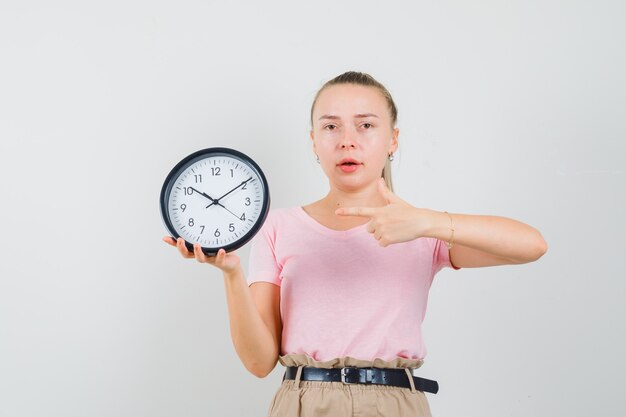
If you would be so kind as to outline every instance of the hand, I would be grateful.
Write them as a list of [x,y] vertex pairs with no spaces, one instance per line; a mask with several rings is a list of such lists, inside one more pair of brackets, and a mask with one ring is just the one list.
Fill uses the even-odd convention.
[[391,244],[413,240],[423,235],[423,231],[426,230],[430,221],[430,210],[418,208],[414,207],[398,197],[385,186],[384,179],[381,178],[378,185],[379,191],[387,203],[384,207],[363,207],[341,208],[336,210],[335,214],[340,215],[369,217],[370,221],[367,225],[367,231],[373,234],[374,238],[379,242],[379,245],[385,247]]
[[184,242],[184,239],[179,237],[177,240],[169,236],[165,236],[163,239],[166,243],[172,246],[177,247],[182,256],[187,259],[194,258],[199,262],[203,263],[207,263],[220,269],[225,273],[231,273],[236,271],[240,266],[240,259],[234,252],[226,253],[224,249],[220,248],[216,256],[208,256],[202,252],[200,244],[194,244],[194,251],[190,252],[187,248]]

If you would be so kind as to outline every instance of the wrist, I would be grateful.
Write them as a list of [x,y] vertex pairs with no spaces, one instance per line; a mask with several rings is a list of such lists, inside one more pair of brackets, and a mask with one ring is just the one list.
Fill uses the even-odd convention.
[[235,280],[240,279],[244,276],[241,266],[239,266],[231,270],[225,271],[223,271],[223,275],[224,279],[225,280],[230,282]]
[[442,211],[428,210],[430,211],[429,220],[429,225],[424,235],[428,237],[435,238],[448,242],[450,241],[451,231],[450,217],[446,212]]
[[449,239],[447,242],[447,244],[448,250],[452,249],[454,240],[454,225],[452,217],[452,215],[446,211],[445,212],[450,222],[450,228],[451,234]]

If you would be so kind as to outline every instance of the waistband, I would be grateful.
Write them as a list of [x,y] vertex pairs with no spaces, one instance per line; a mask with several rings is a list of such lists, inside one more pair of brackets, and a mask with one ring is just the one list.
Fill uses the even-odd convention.
[[305,353],[300,354],[293,354],[279,355],[278,362],[285,367],[294,366],[303,366],[327,369],[335,368],[354,367],[394,368],[407,368],[416,369],[423,365],[423,359],[411,359],[398,357],[391,360],[385,360],[381,358],[376,358],[372,360],[367,360],[359,359],[348,356],[340,357],[324,361],[320,361],[313,358]]

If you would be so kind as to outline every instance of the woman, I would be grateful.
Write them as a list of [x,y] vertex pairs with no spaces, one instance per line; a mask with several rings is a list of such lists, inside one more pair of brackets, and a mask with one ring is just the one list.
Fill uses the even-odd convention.
[[528,225],[503,217],[446,213],[412,206],[393,193],[390,165],[398,145],[397,110],[387,89],[366,73],[347,72],[329,81],[318,91],[311,108],[311,137],[313,151],[329,182],[329,194],[312,204],[271,210],[263,226],[251,242],[249,277],[245,277],[237,255],[220,250],[215,257],[206,257],[196,244],[193,254],[187,250],[181,239],[163,238],[167,243],[178,248],[183,256],[218,267],[223,271],[233,342],[240,359],[249,371],[259,377],[265,377],[274,369],[278,361],[287,368],[282,384],[274,396],[269,412],[269,416],[431,416],[425,392],[437,392],[436,382],[413,376],[413,370],[422,365],[426,350],[420,333],[433,276],[444,267],[461,268],[534,262],[546,252],[547,246],[539,231]]

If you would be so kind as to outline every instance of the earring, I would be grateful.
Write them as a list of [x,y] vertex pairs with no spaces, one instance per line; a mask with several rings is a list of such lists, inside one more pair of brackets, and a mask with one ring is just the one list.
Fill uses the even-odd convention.
[[389,161],[393,161],[394,157],[393,153],[389,154],[388,157]]
[[319,165],[320,162],[319,157],[316,153],[316,161]]

